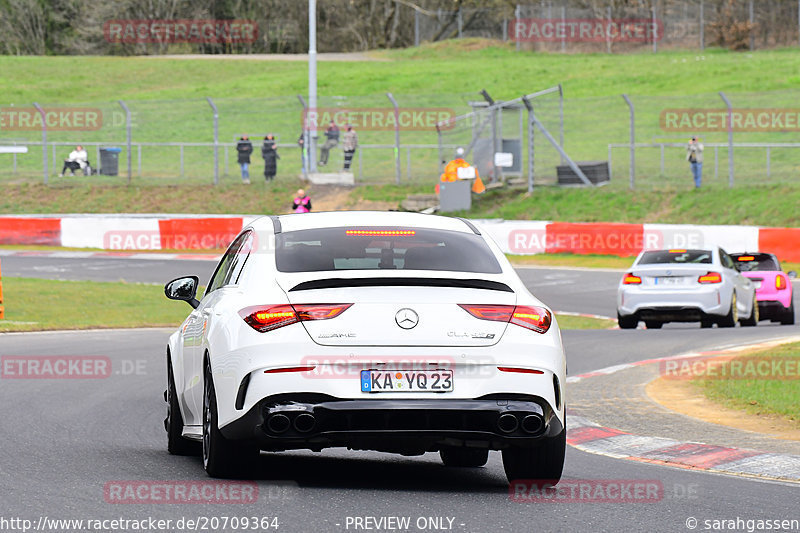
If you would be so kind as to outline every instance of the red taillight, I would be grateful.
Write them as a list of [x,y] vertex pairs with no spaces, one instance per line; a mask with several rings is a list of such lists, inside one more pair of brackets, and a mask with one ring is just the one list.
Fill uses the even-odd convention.
[[523,368],[509,367],[497,367],[501,372],[518,373],[540,374],[544,374],[544,372],[540,370]]
[[714,284],[722,282],[722,277],[720,273],[714,272],[709,272],[706,274],[698,277],[698,282],[702,284]]
[[333,318],[339,315],[353,304],[306,304],[286,305],[262,306],[253,306],[242,309],[239,313],[248,325],[260,332],[266,332],[301,321],[322,320]]
[[334,318],[339,315],[353,305],[351,304],[336,304],[332,305],[328,304],[304,304],[300,305],[293,305],[301,321],[322,320]]
[[284,368],[268,369],[263,372],[269,374],[274,373],[278,373],[301,372],[309,372],[314,370],[316,366],[301,366],[299,367],[292,367]]
[[641,277],[635,275],[631,273],[627,273],[624,277],[623,280],[623,284],[641,284],[641,281],[642,283]]
[[788,285],[786,281],[782,275],[777,275],[775,279],[775,288],[778,290],[784,290],[786,289]]
[[459,304],[460,307],[476,318],[486,320],[503,322],[507,322],[510,320],[515,308],[515,305],[473,305]]
[[529,306],[497,305],[477,305],[459,304],[460,307],[476,318],[485,320],[512,323],[540,333],[546,333],[552,322],[552,316],[549,310],[541,307]]

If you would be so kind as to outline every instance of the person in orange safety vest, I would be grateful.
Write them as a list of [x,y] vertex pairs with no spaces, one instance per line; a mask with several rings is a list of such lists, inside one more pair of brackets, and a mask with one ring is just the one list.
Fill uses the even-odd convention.
[[[464,149],[459,146],[456,151],[456,158],[449,162],[447,164],[440,178],[440,182],[452,182],[458,180],[458,168],[468,168],[471,166],[463,159]],[[482,194],[485,190],[485,187],[478,174],[477,168],[475,170],[475,179],[472,186],[472,192]],[[439,187],[437,183],[436,191],[438,195]]]

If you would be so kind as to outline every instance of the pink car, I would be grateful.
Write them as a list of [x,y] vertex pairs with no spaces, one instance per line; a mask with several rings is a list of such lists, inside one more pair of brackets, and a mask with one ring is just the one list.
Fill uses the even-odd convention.
[[792,280],[798,275],[793,271],[787,273],[783,272],[775,255],[766,253],[741,253],[739,254],[730,254],[743,276],[750,278],[756,285],[756,298],[758,303],[760,318],[779,322],[785,325],[790,325],[795,323]]

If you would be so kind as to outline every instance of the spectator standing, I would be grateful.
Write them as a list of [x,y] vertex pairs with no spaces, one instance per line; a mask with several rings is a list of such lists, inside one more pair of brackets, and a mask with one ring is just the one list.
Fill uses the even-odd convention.
[[75,175],[75,171],[84,169],[88,167],[88,155],[86,151],[82,146],[78,145],[69,155],[64,161],[64,165],[58,177],[62,177],[68,169],[73,177]]
[[268,134],[265,138],[261,150],[264,161],[265,168],[264,169],[264,173],[266,181],[270,181],[273,180],[277,172],[277,159],[279,159],[275,140],[273,134]]
[[698,141],[697,137],[692,137],[687,147],[687,159],[690,163],[696,189],[701,188],[702,177],[703,155],[704,145]]
[[236,149],[238,154],[238,163],[241,168],[241,177],[244,184],[250,184],[249,173],[249,166],[251,162],[250,157],[253,151],[253,147],[247,135],[243,135],[237,143]]
[[307,213],[311,211],[312,207],[310,198],[303,189],[299,189],[296,194],[294,199],[292,208],[295,213]]
[[319,165],[323,166],[327,164],[330,150],[339,144],[340,130],[333,120],[331,120],[328,127],[325,132],[326,140],[321,148]]
[[347,126],[347,130],[344,135],[343,140],[344,162],[344,171],[347,172],[350,170],[351,163],[358,144],[358,136],[352,125],[348,124]]

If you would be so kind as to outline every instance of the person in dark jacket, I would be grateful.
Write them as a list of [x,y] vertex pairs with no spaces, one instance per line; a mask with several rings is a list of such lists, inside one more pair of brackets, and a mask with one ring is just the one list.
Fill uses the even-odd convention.
[[264,169],[264,173],[266,181],[271,181],[275,176],[277,172],[277,161],[280,157],[277,153],[277,147],[273,134],[268,134],[265,138],[261,150],[264,161],[265,168]]
[[253,151],[253,147],[247,135],[243,135],[237,143],[236,149],[238,154],[238,163],[241,168],[241,175],[243,183],[250,184],[249,175],[250,156]]
[[340,131],[338,127],[333,120],[331,120],[327,129],[325,132],[326,140],[320,151],[320,159],[318,163],[321,167],[328,163],[329,153],[331,149],[336,147],[339,143]]

